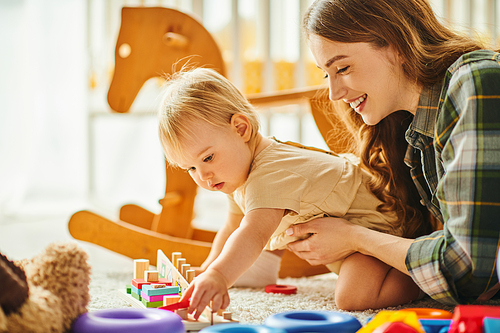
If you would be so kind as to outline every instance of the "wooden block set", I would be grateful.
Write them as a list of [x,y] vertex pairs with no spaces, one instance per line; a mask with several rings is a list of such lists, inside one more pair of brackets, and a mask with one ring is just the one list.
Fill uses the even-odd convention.
[[140,259],[134,260],[134,273],[131,286],[128,285],[126,290],[119,291],[118,295],[135,307],[144,308],[157,308],[174,312],[182,318],[187,332],[196,332],[207,326],[225,323],[237,323],[238,321],[232,317],[231,312],[221,310],[214,314],[208,306],[198,320],[187,313],[187,305],[189,301],[179,303],[183,290],[187,289],[189,284],[194,278],[194,271],[182,256],[181,252],[176,252],[172,253],[172,261],[169,260],[161,250],[158,250],[157,265],[157,270],[149,270],[149,260],[145,259]]
[[[156,270],[149,270],[149,259],[136,259],[134,262],[134,276],[130,290],[127,287],[127,292],[133,297],[142,302],[146,308],[156,308],[176,303],[180,300],[182,288],[187,286],[182,286],[177,279],[161,274],[165,277],[160,277],[160,272]],[[176,268],[178,272],[182,272],[188,283],[194,278],[194,270],[190,270],[190,266],[185,260],[178,251],[173,254],[173,262],[177,262]]]

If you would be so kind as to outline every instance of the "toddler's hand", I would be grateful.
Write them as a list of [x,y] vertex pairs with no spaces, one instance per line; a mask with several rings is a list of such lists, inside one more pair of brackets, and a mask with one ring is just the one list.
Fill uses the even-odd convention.
[[216,312],[220,309],[225,309],[229,304],[228,286],[224,277],[217,271],[213,269],[208,269],[193,280],[187,290],[184,292],[180,301],[183,301],[191,297],[190,304],[188,311],[190,313],[197,312],[193,315],[197,320],[211,300],[212,302],[212,311]]

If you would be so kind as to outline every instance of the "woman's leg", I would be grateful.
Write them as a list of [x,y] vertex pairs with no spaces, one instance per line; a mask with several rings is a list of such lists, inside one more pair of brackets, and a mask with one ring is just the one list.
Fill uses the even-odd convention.
[[335,291],[335,298],[337,306],[341,309],[353,311],[358,310],[375,309],[400,305],[415,300],[419,297],[420,291],[418,287],[409,276],[393,268],[373,257],[363,255],[359,253],[355,253],[346,258],[341,267]]

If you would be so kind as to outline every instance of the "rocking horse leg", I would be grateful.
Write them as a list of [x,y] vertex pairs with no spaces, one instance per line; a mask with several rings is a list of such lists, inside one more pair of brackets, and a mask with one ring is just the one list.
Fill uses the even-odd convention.
[[103,217],[88,211],[79,211],[72,216],[68,224],[68,228],[70,233],[75,239],[90,242],[131,258],[137,259],[141,258],[150,260],[151,265],[156,265],[157,255],[157,250],[160,249],[165,253],[182,252],[184,258],[193,266],[200,266],[209,254],[212,243],[174,237],[145,229],[129,223],[121,221],[112,221]]
[[151,230],[152,225],[155,217],[155,214],[139,206],[131,204],[122,206],[120,209],[119,218],[122,221],[136,225],[136,226]]

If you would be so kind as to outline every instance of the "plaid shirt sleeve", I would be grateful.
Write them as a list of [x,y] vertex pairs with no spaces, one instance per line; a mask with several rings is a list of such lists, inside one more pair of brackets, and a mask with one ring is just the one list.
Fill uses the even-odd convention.
[[406,264],[410,274],[422,290],[434,299],[446,304],[466,303],[475,301],[479,296],[498,284],[495,265],[500,235],[500,55],[491,51],[481,50],[464,55],[450,68],[445,78],[437,111],[434,136],[435,163],[438,179],[436,189],[431,189],[433,202],[437,201],[444,222],[442,230],[415,240],[407,253]]

